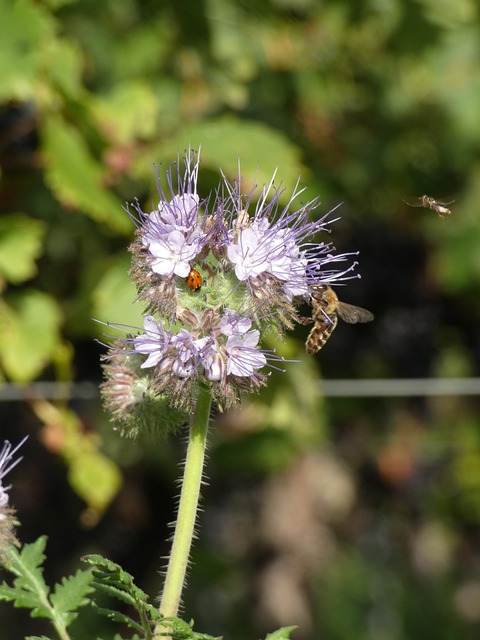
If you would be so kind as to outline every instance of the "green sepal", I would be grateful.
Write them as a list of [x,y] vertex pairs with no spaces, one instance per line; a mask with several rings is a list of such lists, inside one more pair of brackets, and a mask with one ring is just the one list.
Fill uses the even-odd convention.
[[117,425],[117,429],[123,437],[130,438],[146,437],[153,440],[164,439],[170,435],[175,433],[189,422],[190,414],[176,407],[172,407],[169,396],[156,394],[152,389],[145,391],[141,401],[134,404],[129,411]]

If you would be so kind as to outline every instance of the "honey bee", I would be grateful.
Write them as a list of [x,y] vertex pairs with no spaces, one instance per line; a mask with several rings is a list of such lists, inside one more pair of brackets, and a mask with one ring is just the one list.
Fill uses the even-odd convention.
[[374,315],[369,311],[365,309],[339,301],[338,297],[331,287],[327,285],[323,285],[312,289],[311,295],[312,309],[313,309],[312,318],[314,325],[307,339],[305,347],[308,354],[312,355],[318,352],[325,344],[331,335],[337,324],[339,318],[350,324],[370,322],[374,319]]
[[441,219],[446,219],[446,216],[452,214],[448,207],[453,201],[443,203],[437,201],[433,198],[426,195],[424,195],[417,198],[415,202],[409,202],[405,200],[403,201],[410,206],[427,208],[432,210],[436,212]]

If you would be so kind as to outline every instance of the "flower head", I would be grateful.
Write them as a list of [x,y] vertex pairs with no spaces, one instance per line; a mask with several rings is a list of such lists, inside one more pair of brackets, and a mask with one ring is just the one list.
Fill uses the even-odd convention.
[[[6,440],[0,453],[0,509],[4,508],[8,506],[9,498],[7,491],[11,488],[11,485],[6,487],[3,484],[3,478],[23,459],[20,457],[15,460],[13,458],[16,453],[26,440],[28,436],[27,436],[15,447],[12,450],[12,446],[10,442]],[[2,517],[0,511],[0,519]]]
[[18,523],[15,517],[15,510],[9,506],[9,497],[8,492],[11,488],[11,485],[7,486],[3,485],[3,478],[23,459],[19,456],[15,461],[14,456],[26,440],[28,436],[27,435],[14,449],[9,441],[5,441],[0,453],[0,562],[6,562],[8,546],[16,543],[16,539],[13,532],[15,527]]
[[[103,388],[117,389],[110,375],[118,375],[122,380],[120,397],[126,400],[131,397],[122,383],[139,374],[149,390],[168,398],[171,404],[187,412],[192,409],[199,386],[210,388],[220,408],[227,408],[238,400],[240,391],[257,391],[267,378],[265,368],[280,358],[261,348],[262,332],[273,328],[280,332],[299,323],[298,305],[310,301],[315,288],[353,277],[355,263],[339,269],[338,264],[350,259],[349,254],[337,255],[330,243],[315,242],[314,235],[327,230],[327,216],[310,221],[310,213],[319,206],[317,200],[296,206],[301,191],[296,187],[291,197],[285,202],[283,187],[274,185],[275,174],[257,197],[256,186],[246,195],[242,193],[240,178],[232,183],[223,175],[217,192],[202,201],[197,192],[199,157],[190,151],[185,158],[185,171],[180,173],[177,162],[167,170],[168,193],[164,192],[157,180],[160,199],[156,209],[146,214],[135,202],[137,237],[131,248],[133,259],[131,275],[147,308],[143,328],[137,335],[125,339],[122,347],[114,346],[110,356],[118,365],[107,367],[107,380]],[[193,287],[188,277],[193,271],[199,284]],[[128,375],[119,363],[128,360]],[[118,417],[120,403],[115,404]]]

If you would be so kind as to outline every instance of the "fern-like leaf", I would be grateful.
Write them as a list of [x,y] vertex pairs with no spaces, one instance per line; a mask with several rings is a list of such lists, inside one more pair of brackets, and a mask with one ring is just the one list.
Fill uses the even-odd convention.
[[[75,575],[63,579],[61,584],[57,584],[52,594],[43,577],[43,570],[42,565],[45,559],[46,536],[42,536],[36,542],[24,545],[20,552],[12,545],[8,551],[8,559],[4,567],[15,576],[12,587],[4,582],[0,586],[0,600],[6,600],[14,603],[15,607],[31,608],[31,616],[49,619],[61,637],[67,637],[66,629],[77,614],[75,610],[89,602],[85,597],[91,590],[92,571],[78,571]],[[42,640],[49,638],[42,636]]]
[[188,623],[181,619],[177,618],[165,618],[163,621],[167,627],[171,629],[173,633],[171,633],[173,640],[222,640],[222,637],[215,637],[208,634],[201,633],[193,631],[193,621]]
[[46,544],[46,537],[42,536],[36,542],[24,545],[20,552],[13,546],[9,548],[9,562],[6,568],[16,576],[13,588],[3,582],[0,586],[0,600],[5,600],[13,602],[14,606],[30,608],[32,617],[44,617],[52,620],[54,616],[48,599],[49,589],[44,580],[41,566],[45,558],[44,552]]
[[99,580],[98,576],[94,576],[98,579],[93,582],[95,588],[99,591],[110,597],[115,598],[119,600],[129,606],[135,607],[137,601],[135,599],[132,595],[124,590],[117,587],[109,584],[105,584]]
[[[124,624],[135,631],[139,632],[140,636],[135,635],[131,640],[144,640],[148,638],[153,638],[153,632],[155,625],[161,617],[156,607],[149,604],[147,595],[134,584],[134,578],[115,563],[96,554],[92,554],[81,558],[92,567],[94,580],[92,585],[100,592],[116,599],[136,610],[139,617],[139,622],[120,612],[100,607],[96,603],[92,604],[98,612],[113,621]],[[222,640],[222,638],[193,631],[193,622],[188,623],[178,618],[162,618],[161,624],[165,626],[165,635],[175,640]],[[116,635],[114,640],[124,640],[120,635]]]
[[99,606],[95,603],[93,603],[94,608],[96,612],[113,621],[118,623],[123,624],[143,634],[145,629],[137,622],[131,618],[127,615],[120,612],[104,608]]
[[159,617],[157,609],[149,603],[147,594],[135,585],[133,576],[124,570],[117,564],[97,554],[91,554],[81,559],[91,565],[94,579],[92,584],[97,591],[116,599],[134,609],[138,615],[139,621],[134,620],[130,617],[117,611],[100,607],[94,603],[97,612],[114,621],[125,624],[130,628],[141,633],[143,638],[151,638],[155,624]]
[[57,584],[50,598],[52,604],[56,611],[58,617],[60,617],[65,627],[68,627],[71,622],[76,618],[78,614],[76,610],[81,607],[86,605],[89,601],[85,596],[93,591],[92,580],[92,572],[89,570],[86,571],[78,570],[74,575],[63,578],[61,584]]

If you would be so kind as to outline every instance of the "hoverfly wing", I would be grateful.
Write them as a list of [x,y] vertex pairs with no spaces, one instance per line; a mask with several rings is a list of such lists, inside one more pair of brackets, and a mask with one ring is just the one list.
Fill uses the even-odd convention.
[[414,207],[418,207],[436,210],[436,207],[447,207],[456,201],[453,199],[448,201],[438,200],[430,196],[426,195],[422,195],[411,198],[403,199],[403,202],[408,205]]
[[363,308],[353,305],[339,301],[337,305],[336,311],[339,317],[345,322],[350,324],[365,323],[370,322],[374,320],[374,315],[369,311]]
[[416,198],[402,199],[403,202],[409,206],[414,207],[420,207],[424,208],[425,206],[422,202],[422,197],[414,197]]

